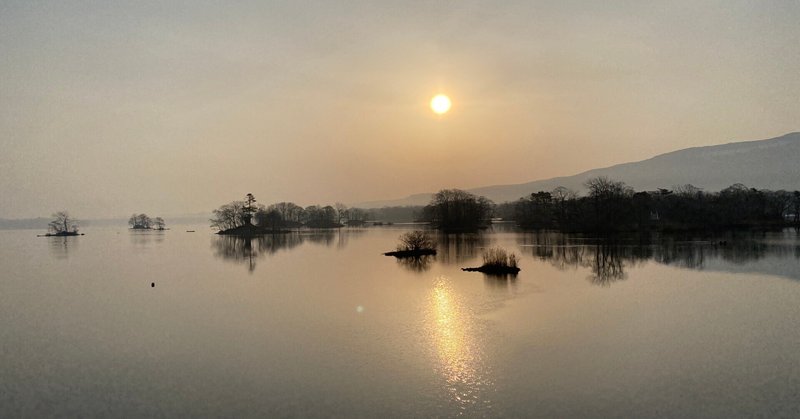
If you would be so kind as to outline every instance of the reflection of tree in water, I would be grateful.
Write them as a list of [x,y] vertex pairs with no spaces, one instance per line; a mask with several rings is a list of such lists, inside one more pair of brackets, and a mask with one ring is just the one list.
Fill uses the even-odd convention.
[[251,273],[255,268],[255,260],[262,255],[259,251],[253,248],[253,240],[257,243],[260,238],[241,237],[231,236],[219,236],[211,243],[215,251],[215,256],[219,257],[225,260],[237,262],[248,262]]
[[591,238],[555,232],[537,232],[520,235],[519,243],[523,251],[540,260],[548,261],[555,267],[561,270],[580,267],[589,268],[593,274],[588,279],[594,284],[608,287],[611,283],[627,278],[625,268],[651,260],[667,265],[691,269],[703,269],[709,260],[719,259],[732,264],[741,265],[762,259],[768,255],[781,258],[800,257],[800,246],[793,244],[789,245],[779,237],[777,241],[771,241],[765,233],[744,232],[732,233],[722,236],[705,236],[652,234],[652,236],[619,236],[612,238]]
[[318,244],[322,244],[326,246],[331,246],[336,243],[339,235],[338,233],[338,229],[314,229],[310,230],[301,232],[303,238],[300,240],[307,240],[312,243]]
[[705,264],[707,255],[704,249],[700,246],[691,244],[669,243],[664,243],[662,247],[656,252],[655,259],[658,262],[663,264],[692,269],[702,269]]
[[303,237],[303,239],[316,244],[322,244],[326,246],[332,246],[335,244],[337,248],[343,248],[347,246],[350,238],[363,235],[366,231],[366,229],[353,228],[337,228],[335,229],[318,229],[300,230],[299,232]]
[[457,264],[476,257],[479,253],[479,249],[486,247],[489,241],[485,235],[478,233],[442,234],[437,235],[437,259],[446,264]]
[[710,246],[706,250],[714,255],[719,254],[721,258],[729,262],[740,265],[755,260],[763,259],[768,253],[772,255],[781,254],[787,254],[789,249],[784,246],[771,246],[764,243],[749,240],[742,242],[732,242],[723,246]]
[[625,271],[624,254],[620,251],[624,248],[611,244],[599,244],[594,246],[588,253],[588,257],[586,259],[586,263],[590,266],[592,274],[587,278],[592,284],[606,287],[617,281],[623,280],[627,278]]
[[159,243],[164,241],[165,231],[159,231],[136,230],[131,229],[129,236],[132,244],[136,247],[145,247],[154,241]]
[[345,247],[350,236],[359,236],[363,231],[344,229],[315,229],[313,230],[302,230],[279,234],[250,237],[234,236],[217,236],[211,242],[216,256],[225,260],[241,263],[247,263],[251,272],[255,269],[256,261],[266,255],[271,255],[283,250],[292,249],[306,242],[314,244],[321,244],[327,246],[335,245],[340,248]]
[[526,250],[536,259],[549,262],[559,269],[563,270],[571,267],[574,268],[580,266],[587,250],[586,242],[576,236],[572,237],[564,234],[553,232],[533,232],[535,233],[523,234],[519,240],[519,244]]
[[493,289],[507,289],[511,287],[516,287],[517,275],[503,274],[488,275],[484,274],[483,276],[485,287]]
[[788,246],[784,243],[772,243],[765,241],[763,233],[740,233],[720,238],[715,237],[709,238],[682,237],[662,239],[656,249],[654,258],[657,262],[668,265],[693,269],[702,269],[705,265],[707,260],[720,259],[735,265],[742,265],[762,259],[768,255],[775,256],[782,258],[789,257],[797,251],[797,246]]
[[49,237],[50,245],[49,247],[51,255],[57,259],[68,259],[70,251],[74,251],[78,247],[78,242],[77,237],[73,236],[64,236],[62,237]]
[[259,254],[267,254],[271,255],[285,249],[292,249],[302,244],[304,240],[304,237],[295,232],[281,234],[269,235],[257,237],[258,250]]
[[428,270],[436,259],[436,255],[425,255],[421,256],[411,257],[406,257],[396,258],[397,263],[407,269],[411,271],[418,272],[424,272]]
[[273,254],[282,249],[290,249],[299,245],[303,242],[302,236],[296,232],[290,233],[252,237],[230,236],[221,236],[215,237],[212,241],[212,247],[215,252],[215,256],[230,261],[240,263],[247,263],[251,272],[255,270],[256,260],[267,254]]
[[627,276],[625,270],[626,262],[634,263],[639,261],[646,260],[649,247],[642,243],[638,244],[624,243],[613,240],[600,240],[554,232],[537,232],[523,235],[518,239],[524,251],[530,252],[534,258],[549,262],[555,267],[561,270],[581,267],[590,269],[592,274],[587,278],[592,284],[603,286],[608,286],[615,281],[624,280]]

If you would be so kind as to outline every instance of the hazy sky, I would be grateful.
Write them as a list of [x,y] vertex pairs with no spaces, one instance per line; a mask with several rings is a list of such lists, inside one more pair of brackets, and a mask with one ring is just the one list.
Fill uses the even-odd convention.
[[[209,210],[252,191],[262,204],[289,199],[303,205],[399,198],[412,193],[530,181],[648,157],[677,148],[774,137],[800,128],[800,1],[486,1],[425,2],[251,1],[0,1],[0,217],[31,217],[67,209],[79,218],[126,215],[137,211],[161,216]],[[441,91],[453,100],[452,111],[440,119],[429,110],[428,101]]]

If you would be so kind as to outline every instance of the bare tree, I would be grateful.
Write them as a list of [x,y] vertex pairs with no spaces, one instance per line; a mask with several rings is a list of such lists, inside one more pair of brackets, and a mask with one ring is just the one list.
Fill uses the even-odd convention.
[[260,210],[256,213],[256,219],[259,226],[265,228],[269,228],[273,230],[277,230],[283,223],[283,219],[282,215],[280,211],[274,208],[274,206],[270,206],[269,208],[265,208]]
[[273,210],[278,211],[280,215],[283,220],[300,221],[292,219],[292,207],[296,206],[295,204],[287,202],[282,202],[274,204],[267,206],[267,211]]
[[234,201],[232,202],[221,206],[217,209],[213,211],[213,218],[210,219],[212,228],[214,227],[222,231],[231,229],[245,225],[245,210],[244,212],[245,202],[241,201]]
[[593,228],[599,230],[606,230],[623,224],[635,218],[635,214],[626,206],[626,201],[633,196],[634,191],[631,187],[627,186],[624,182],[611,180],[606,177],[603,176],[594,178],[588,180],[585,184],[589,191],[589,197],[593,203],[594,211]]
[[599,176],[601,177],[592,178],[586,181],[585,185],[589,191],[589,196],[596,199],[607,199],[629,197],[633,195],[633,189],[626,185],[624,182],[611,180],[604,176]]
[[338,224],[342,224],[348,220],[349,220],[349,214],[348,207],[342,203],[338,202],[334,204],[334,207],[337,213],[338,217]]
[[143,214],[133,214],[128,222],[132,229],[151,229],[153,225],[152,219],[146,214],[142,213]]
[[795,224],[800,223],[800,191],[794,191],[792,194],[793,198],[792,203],[792,207],[794,214],[794,220]]
[[444,189],[434,195],[430,204],[423,209],[424,218],[433,223],[440,229],[449,230],[476,229],[488,223],[493,211],[493,202],[482,196],[477,196],[465,191],[456,189]]
[[550,194],[553,203],[555,204],[558,222],[559,226],[564,227],[568,222],[571,217],[569,209],[578,197],[577,192],[563,186],[559,186],[552,190]]
[[148,215],[141,213],[143,214],[134,214],[129,218],[128,223],[133,229],[151,229],[153,225],[152,219]]
[[164,230],[165,228],[165,222],[163,218],[161,217],[156,217],[153,221],[153,223],[156,229],[159,230]]
[[550,192],[552,199],[556,202],[562,202],[576,199],[578,195],[575,191],[570,189],[563,186],[559,186],[555,188]]
[[327,205],[321,209],[321,213],[322,221],[323,225],[328,227],[339,226],[339,224],[337,221],[337,212],[335,208],[329,205]]
[[78,226],[77,221],[71,218],[67,211],[60,211],[53,214],[54,220],[49,223],[48,226],[50,231],[55,234],[63,234],[72,233],[76,234],[78,230]]
[[687,197],[695,197],[699,196],[702,192],[702,188],[695,187],[694,185],[688,184],[678,185],[673,187],[672,190],[676,195]]
[[366,220],[368,215],[366,211],[362,209],[358,208],[349,208],[347,216],[347,225],[362,225]]
[[419,230],[408,232],[400,236],[400,244],[397,248],[398,251],[415,251],[425,249],[435,249],[436,245],[432,237],[427,232]]

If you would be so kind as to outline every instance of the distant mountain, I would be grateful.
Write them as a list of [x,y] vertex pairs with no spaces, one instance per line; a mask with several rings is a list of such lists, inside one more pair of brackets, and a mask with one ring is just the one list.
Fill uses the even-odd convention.
[[[637,190],[654,190],[658,188],[670,188],[677,185],[691,184],[708,191],[718,191],[736,183],[756,188],[796,190],[800,188],[800,131],[779,137],[765,140],[730,143],[721,145],[689,148],[659,155],[646,160],[621,164],[605,168],[595,169],[575,175],[541,180],[520,184],[488,186],[467,190],[491,199],[497,203],[515,200],[536,191],[549,191],[561,185],[578,191],[584,191],[584,182],[588,179],[599,176],[623,181]],[[424,205],[428,203],[432,193],[414,195],[398,200],[366,202],[360,205],[367,208],[390,206]]]

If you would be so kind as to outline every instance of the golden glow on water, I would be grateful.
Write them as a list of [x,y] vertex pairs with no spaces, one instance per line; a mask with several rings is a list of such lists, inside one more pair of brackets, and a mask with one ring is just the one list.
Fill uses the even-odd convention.
[[462,412],[488,408],[492,405],[485,390],[493,386],[482,360],[482,351],[475,337],[477,327],[471,313],[451,287],[448,278],[438,277],[430,295],[431,335],[439,363],[437,369],[445,380],[447,391],[451,394],[452,400]]

